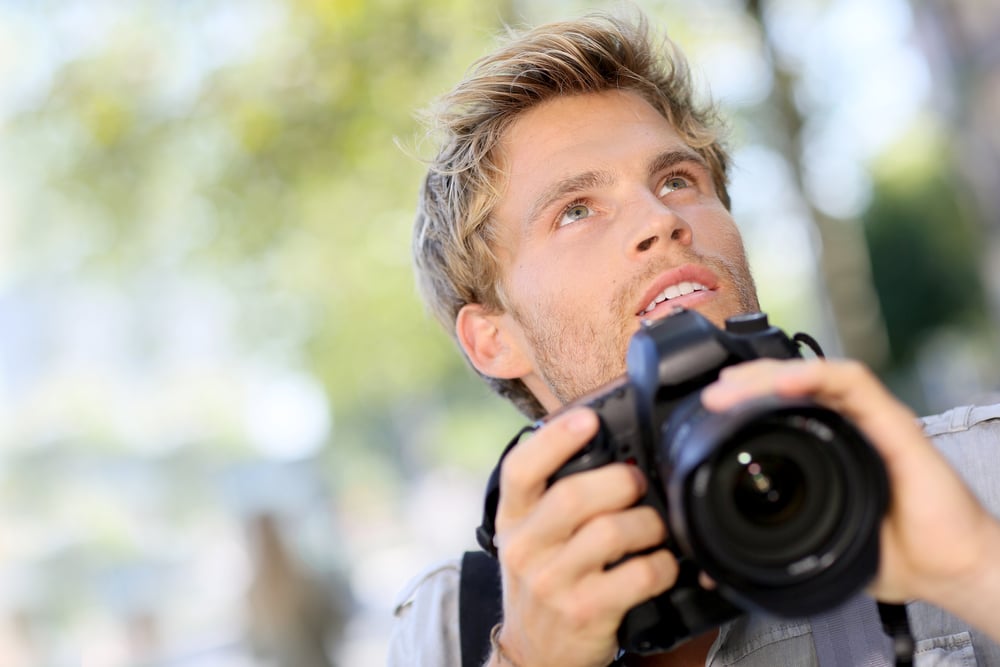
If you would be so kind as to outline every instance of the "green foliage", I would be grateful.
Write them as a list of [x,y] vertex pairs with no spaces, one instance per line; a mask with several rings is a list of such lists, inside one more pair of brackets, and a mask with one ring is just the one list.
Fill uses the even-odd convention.
[[879,295],[892,353],[891,364],[897,368],[912,363],[920,347],[934,331],[943,326],[960,323],[981,325],[986,309],[979,268],[973,259],[977,254],[977,232],[974,221],[960,204],[956,184],[938,170],[911,173],[905,180],[882,181],[876,184],[874,200],[865,215],[865,231],[871,254],[873,282]]
[[[136,285],[152,270],[201,275],[231,293],[238,304],[239,344],[251,356],[287,339],[280,353],[306,366],[320,378],[340,419],[362,406],[388,406],[402,396],[444,384],[471,381],[446,335],[425,315],[415,293],[409,259],[409,230],[421,172],[419,128],[413,117],[413,107],[433,99],[480,51],[499,20],[490,4],[387,0],[372,3],[299,1],[278,8],[273,24],[250,36],[254,46],[213,61],[210,40],[185,68],[177,64],[186,54],[170,52],[177,27],[209,19],[213,6],[161,9],[162,17],[136,11],[124,15],[114,40],[57,70],[46,103],[13,120],[13,133],[45,166],[26,178],[44,194],[25,216],[24,242],[45,248],[59,245],[69,234],[81,238],[71,269]],[[177,77],[195,80],[172,91],[165,82]],[[54,133],[60,145],[46,145]]]

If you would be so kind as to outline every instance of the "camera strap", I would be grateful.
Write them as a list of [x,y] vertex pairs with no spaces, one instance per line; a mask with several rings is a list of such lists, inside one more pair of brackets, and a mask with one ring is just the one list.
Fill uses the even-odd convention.
[[484,501],[482,521],[480,525],[476,530],[476,539],[479,546],[491,556],[497,558],[497,549],[494,543],[495,531],[495,519],[499,501],[500,491],[500,471],[503,460],[524,435],[537,429],[541,425],[541,421],[522,427],[505,447],[496,465],[492,471],[488,480]]
[[897,667],[911,667],[914,661],[915,643],[911,631],[905,604],[898,604],[878,602],[877,606],[883,629],[887,635],[891,638]]
[[867,595],[857,595],[835,609],[809,617],[819,667],[907,667],[913,663],[913,643],[906,614],[905,606],[877,603]]

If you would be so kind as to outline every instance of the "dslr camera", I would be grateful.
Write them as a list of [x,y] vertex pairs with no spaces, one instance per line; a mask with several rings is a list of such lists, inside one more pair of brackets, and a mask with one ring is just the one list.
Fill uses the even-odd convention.
[[[721,330],[695,311],[678,309],[673,315],[642,326],[629,343],[626,374],[572,404],[592,407],[601,419],[598,434],[551,478],[551,484],[566,476],[615,462],[636,464],[650,480],[645,496],[638,502],[656,509],[669,530],[666,546],[681,562],[681,574],[675,587],[627,612],[618,631],[619,646],[624,650],[642,654],[660,652],[749,610],[787,617],[806,616],[831,609],[857,592],[876,574],[879,556],[879,528],[888,504],[888,482],[882,460],[860,432],[841,415],[812,401],[775,398],[752,401],[716,414],[701,407],[700,392],[727,366],[758,358],[800,358],[799,341],[812,339],[799,333],[793,339],[769,323],[764,312],[732,317]],[[697,583],[699,569],[716,581],[716,589],[707,591]]]

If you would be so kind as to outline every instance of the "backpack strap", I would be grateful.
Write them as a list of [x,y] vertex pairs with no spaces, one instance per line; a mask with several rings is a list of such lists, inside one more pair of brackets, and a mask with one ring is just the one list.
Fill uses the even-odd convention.
[[502,595],[501,580],[498,561],[483,551],[467,551],[463,556],[462,560],[459,597],[459,625],[462,667],[481,667],[488,658],[490,650],[490,632],[494,625],[502,620]]
[[[459,625],[462,667],[482,667],[490,655],[490,633],[494,625],[502,620],[502,589],[498,560],[481,551],[469,551],[464,553],[462,560],[459,599]],[[625,667],[629,654],[622,654],[608,667]]]
[[866,595],[856,595],[838,608],[810,617],[814,645],[820,667],[836,667],[843,665],[870,667],[909,667],[913,662],[914,645],[904,605],[877,603]]
[[536,429],[539,421],[521,429],[505,447],[489,478],[485,494],[482,523],[476,530],[476,539],[484,551],[466,551],[462,559],[459,596],[459,626],[462,667],[481,667],[488,657],[490,650],[490,632],[495,625],[502,620],[502,585],[496,547],[494,543],[495,529],[495,517],[499,501],[500,471],[503,460],[524,435]]

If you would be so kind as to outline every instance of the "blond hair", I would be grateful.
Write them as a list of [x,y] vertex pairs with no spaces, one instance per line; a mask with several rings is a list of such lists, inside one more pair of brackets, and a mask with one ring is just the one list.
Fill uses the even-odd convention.
[[[729,157],[720,143],[720,124],[713,108],[694,104],[689,68],[683,56],[670,40],[653,41],[646,19],[640,15],[631,21],[604,14],[593,14],[577,20],[547,24],[512,37],[504,46],[476,62],[463,80],[431,109],[432,126],[442,136],[439,152],[431,161],[420,195],[414,231],[413,252],[419,289],[431,312],[453,336],[457,314],[465,304],[478,303],[492,312],[505,312],[501,271],[495,250],[496,231],[492,213],[503,190],[505,175],[499,148],[506,131],[522,112],[553,97],[617,90],[635,91],[659,111],[691,148],[708,162],[719,198],[728,209],[730,203],[726,186]],[[524,414],[537,419],[546,412],[522,381],[483,377],[497,393],[511,400]]]

